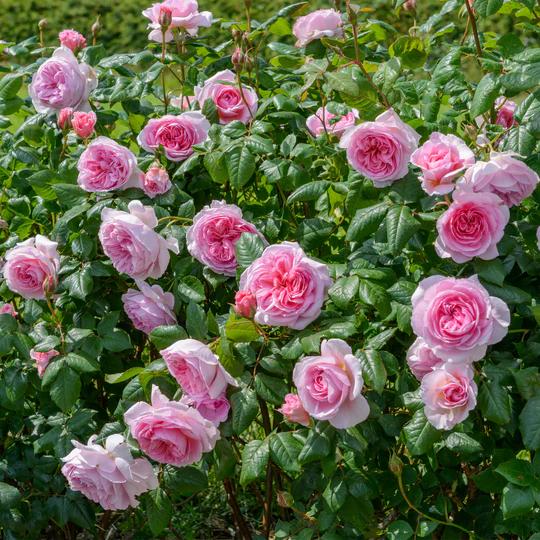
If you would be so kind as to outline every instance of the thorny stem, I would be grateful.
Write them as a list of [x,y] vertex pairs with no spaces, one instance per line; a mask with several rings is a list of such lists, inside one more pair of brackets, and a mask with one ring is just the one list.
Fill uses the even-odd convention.
[[470,4],[469,0],[465,0],[465,4],[468,14],[473,33],[474,38],[476,46],[477,52],[479,58],[483,58],[482,48],[480,43],[476,21],[475,17]]

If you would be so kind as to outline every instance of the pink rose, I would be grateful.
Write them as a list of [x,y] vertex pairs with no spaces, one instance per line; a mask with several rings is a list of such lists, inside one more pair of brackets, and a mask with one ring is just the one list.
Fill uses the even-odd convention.
[[60,41],[61,46],[67,47],[69,49],[75,54],[76,54],[86,47],[87,45],[85,37],[72,29],[68,29],[60,32],[58,37]]
[[459,180],[458,184],[467,184],[476,192],[490,192],[500,197],[508,207],[520,204],[522,200],[533,193],[539,180],[539,176],[523,162],[514,157],[519,155],[513,152],[491,152],[489,162],[478,162],[467,170],[463,177]]
[[158,326],[173,325],[178,323],[174,311],[174,295],[169,292],[164,292],[162,288],[156,284],[151,286],[143,281],[137,282],[140,292],[130,288],[122,297],[125,311],[133,323],[135,328],[149,334]]
[[355,125],[356,121],[359,117],[359,112],[355,109],[342,116],[339,121],[332,123],[331,120],[337,117],[324,107],[320,107],[315,114],[308,117],[306,121],[306,127],[314,137],[318,137],[325,133],[331,134],[337,137],[341,137],[345,130]]
[[153,385],[151,398],[152,404],[141,402],[134,404],[124,415],[124,421],[130,426],[132,435],[137,441],[141,449],[151,458],[160,463],[165,463],[180,467],[190,465],[201,460],[203,453],[211,451],[220,437],[220,433],[212,422],[205,419],[196,409],[179,402],[171,401],[161,392],[157,386]]
[[169,371],[186,393],[192,398],[208,397],[216,400],[226,389],[228,384],[238,386],[237,382],[225,369],[221,364],[218,356],[213,353],[208,346],[194,339],[184,339],[177,342],[160,352],[167,365]]
[[137,157],[127,148],[107,137],[101,136],[91,142],[81,155],[77,167],[79,172],[78,183],[80,187],[89,192],[100,192],[111,191],[122,188],[133,187],[140,187],[140,177],[142,173],[137,167]]
[[198,102],[194,96],[182,96],[177,98],[170,98],[170,104],[174,107],[183,110],[189,110],[192,104]]
[[392,108],[377,117],[375,121],[362,123],[345,131],[340,140],[340,146],[346,149],[347,159],[353,168],[367,178],[371,179],[377,188],[389,186],[395,181],[404,177],[408,171],[408,165],[411,155],[417,148],[420,137],[415,130],[402,121]]
[[51,58],[47,59],[33,76],[28,91],[34,107],[39,114],[46,114],[51,111],[59,111],[65,108],[71,108],[75,110],[90,110],[88,99],[90,92],[97,87],[97,75],[91,67],[83,63],[79,64],[72,51],[66,47],[57,48]]
[[474,373],[470,366],[466,364],[447,363],[422,377],[421,393],[425,406],[424,411],[429,422],[438,429],[450,430],[457,424],[465,420],[468,416],[470,411],[475,408],[477,400],[477,386],[473,379]]
[[51,277],[56,284],[56,278],[60,265],[60,257],[57,249],[58,243],[49,240],[40,234],[35,237],[31,238],[17,245],[6,252],[5,259],[4,275],[8,289],[27,299],[45,299],[44,282]]
[[236,293],[235,298],[235,309],[237,313],[243,317],[250,319],[254,317],[257,308],[255,296],[249,291],[240,290]]
[[[507,99],[501,96],[502,97],[497,98],[494,105],[497,112],[495,123],[507,129],[520,124],[514,119],[514,113],[517,106],[516,102]],[[489,116],[488,112],[487,115],[477,117],[475,121],[478,127],[485,133],[485,126],[491,123],[491,119],[485,119]],[[481,145],[486,145],[488,141],[485,135],[481,135],[476,142]],[[497,146],[504,137],[504,135],[498,137],[494,144]]]
[[497,195],[490,193],[476,193],[463,189],[457,189],[453,196],[453,202],[447,210],[437,219],[437,230],[439,235],[435,243],[436,251],[441,258],[450,258],[458,263],[463,263],[478,257],[484,260],[491,260],[498,256],[497,245],[504,235],[504,230],[509,220],[510,214],[509,209]]
[[307,15],[298,18],[292,29],[293,35],[297,38],[296,47],[304,47],[312,41],[326,37],[332,37],[338,39],[344,38],[344,32],[342,25],[341,17],[340,13],[333,9],[328,9],[324,10],[318,10]]
[[225,125],[236,120],[245,124],[254,119],[258,109],[258,97],[256,92],[249,86],[243,85],[241,89],[237,87],[236,78],[235,74],[231,70],[226,70],[218,73],[206,80],[203,87],[194,87],[195,96],[202,110],[206,100],[211,99],[216,106],[220,120],[221,125]]
[[435,368],[442,366],[444,362],[434,354],[432,350],[425,342],[422,338],[417,338],[407,352],[407,363],[411,371],[420,382],[426,374],[431,372]]
[[62,108],[59,113],[57,123],[59,127],[62,131],[67,131],[71,128],[71,124],[73,112],[72,108]]
[[158,479],[149,461],[144,458],[134,459],[122,435],[116,434],[107,437],[104,448],[100,445],[94,443],[98,435],[91,436],[87,445],[82,444],[75,440],[71,440],[75,448],[61,460],[66,464],[61,469],[69,484],[71,490],[80,492],[91,500],[99,504],[106,510],[124,510],[131,506],[136,507],[140,504],[136,497],[148,491],[158,488]]
[[169,176],[166,170],[161,168],[158,165],[150,168],[146,174],[141,174],[141,178],[142,188],[145,194],[152,199],[158,195],[166,193],[171,189],[172,185],[170,181]]
[[284,242],[266,248],[261,257],[255,260],[242,274],[239,286],[240,290],[249,291],[255,296],[257,308],[254,320],[260,324],[275,326],[287,326],[296,330],[302,330],[319,317],[324,302],[328,297],[327,291],[333,283],[326,265],[309,258],[297,243]]
[[169,160],[177,162],[185,160],[194,153],[192,146],[204,142],[208,137],[208,132],[211,126],[206,117],[197,111],[188,111],[177,116],[167,115],[157,119],[151,119],[138,136],[138,142],[146,152],[154,152],[158,149],[160,145],[164,147],[166,156]]
[[285,403],[277,410],[284,415],[289,422],[294,423],[298,423],[307,427],[310,425],[310,419],[308,414],[304,408],[298,395],[290,394],[285,395]]
[[361,392],[364,384],[360,361],[352,353],[350,346],[344,341],[340,339],[322,340],[321,347],[321,356],[312,356],[304,357],[295,367],[293,373],[293,380],[298,390],[298,395],[304,408],[311,417],[321,420],[327,420],[335,427],[341,429],[352,427],[362,422],[368,417],[370,410],[368,403]]
[[226,397],[225,392],[224,391],[221,395],[214,399],[207,396],[201,397],[193,397],[188,394],[184,394],[179,402],[187,405],[192,405],[205,419],[210,421],[217,427],[227,419],[230,408],[230,404]]
[[96,114],[92,111],[87,113],[78,111],[73,114],[72,122],[72,126],[75,132],[79,137],[83,139],[87,139],[93,134],[95,125],[97,120]]
[[172,238],[165,239],[153,230],[158,224],[154,209],[148,206],[143,206],[140,201],[134,200],[129,203],[127,212],[104,208],[101,215],[102,219],[102,224],[99,230],[99,237],[105,253],[112,261],[113,265],[118,271],[126,274],[135,279],[143,280],[149,277],[159,279],[166,270],[170,259],[169,250],[178,253],[178,241]]
[[210,206],[206,206],[194,216],[192,226],[187,230],[186,237],[187,249],[193,257],[216,273],[228,276],[235,276],[238,265],[235,247],[238,240],[243,232],[256,234],[267,244],[264,238],[252,224],[243,219],[241,209],[235,205],[226,203],[226,201],[213,201]]
[[47,367],[49,363],[52,358],[59,355],[60,353],[54,349],[47,352],[36,352],[33,348],[30,351],[30,357],[35,360],[39,377],[43,377]]
[[430,139],[411,154],[411,163],[422,170],[421,182],[423,190],[430,195],[443,195],[451,192],[454,188],[453,180],[463,171],[475,163],[474,153],[469,149],[463,140],[453,135],[445,135],[437,132],[431,134]]
[[18,313],[12,305],[8,303],[4,303],[0,309],[0,315],[4,314],[8,314],[14,316],[12,317],[17,317]]
[[422,337],[437,357],[449,362],[473,362],[483,358],[489,345],[497,343],[503,339],[507,332],[510,321],[510,313],[507,305],[498,298],[490,296],[486,290],[480,283],[476,275],[465,279],[459,279],[437,275],[422,280],[412,297],[413,309],[411,323],[413,330],[417,336]]

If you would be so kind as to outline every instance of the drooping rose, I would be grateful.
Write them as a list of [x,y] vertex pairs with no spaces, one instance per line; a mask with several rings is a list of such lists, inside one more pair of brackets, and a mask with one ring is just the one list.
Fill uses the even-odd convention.
[[230,404],[223,391],[218,397],[214,399],[207,396],[199,397],[193,397],[186,393],[181,398],[180,403],[187,405],[191,405],[207,420],[211,421],[217,427],[227,419],[230,408]]
[[158,479],[149,461],[144,458],[134,459],[122,435],[116,434],[107,437],[104,448],[94,442],[97,438],[97,434],[90,437],[87,445],[82,444],[75,440],[71,440],[75,448],[61,460],[65,463],[61,469],[69,484],[71,490],[80,492],[91,500],[99,504],[106,510],[124,510],[130,507],[136,507],[140,504],[136,497],[148,491],[158,488]]
[[408,350],[406,359],[409,367],[414,376],[420,381],[421,381],[426,374],[431,372],[435,368],[440,367],[444,362],[434,354],[432,350],[422,338],[417,338]]
[[83,139],[87,139],[93,134],[95,125],[97,120],[96,114],[92,111],[88,112],[85,112],[78,111],[73,114],[73,117],[71,121],[73,129],[78,136]]
[[319,317],[324,302],[328,297],[327,291],[333,283],[326,265],[309,258],[297,243],[285,242],[278,245],[272,245],[266,248],[261,257],[255,260],[241,275],[239,288],[250,292],[255,296],[257,308],[254,320],[260,324],[275,326],[287,326],[296,330],[302,330]]
[[166,169],[155,166],[149,169],[146,174],[142,174],[141,177],[142,188],[145,194],[152,199],[161,194],[168,192],[173,187]]
[[285,397],[285,401],[281,408],[276,410],[280,412],[286,417],[289,422],[296,423],[306,426],[310,426],[310,420],[309,415],[304,408],[298,395],[292,394],[287,394]]
[[357,109],[354,109],[341,117],[337,122],[332,122],[332,119],[336,118],[337,115],[331,113],[324,107],[320,107],[315,114],[308,117],[306,121],[306,127],[314,137],[318,137],[326,133],[340,137],[346,129],[355,126],[356,121],[359,117],[359,113]]
[[0,311],[0,315],[7,314],[14,316],[12,317],[17,317],[18,313],[15,309],[12,304],[8,303],[5,303],[1,306]]
[[60,41],[61,46],[69,48],[75,55],[88,45],[84,36],[72,29],[67,29],[60,32],[58,37]]
[[327,420],[336,428],[345,429],[357,425],[368,417],[370,410],[368,403],[361,392],[364,384],[360,361],[352,354],[352,350],[346,342],[340,339],[322,340],[321,347],[321,356],[311,356],[303,358],[295,367],[293,373],[293,380],[298,391],[298,395],[304,408],[311,417],[321,420]]
[[297,38],[296,47],[304,47],[312,41],[326,37],[332,37],[338,39],[344,38],[344,32],[342,25],[341,16],[339,12],[333,9],[328,9],[324,10],[318,10],[305,16],[299,17],[293,26],[292,33]]
[[54,349],[47,352],[36,352],[33,348],[30,351],[30,357],[36,361],[36,365],[39,377],[43,377],[50,361],[54,357],[59,355],[60,353]]
[[256,312],[256,300],[254,295],[249,291],[240,290],[236,293],[235,298],[235,309],[237,313],[243,317],[248,318],[253,318]]

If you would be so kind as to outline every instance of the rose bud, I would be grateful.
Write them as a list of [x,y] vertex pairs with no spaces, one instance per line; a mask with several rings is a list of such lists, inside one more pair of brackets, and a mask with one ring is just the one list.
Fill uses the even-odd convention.
[[172,23],[172,8],[162,5],[160,9],[159,18],[159,22],[161,26],[163,32],[168,30]]
[[72,122],[72,126],[75,132],[79,137],[83,139],[87,139],[93,134],[95,125],[97,120],[96,114],[92,111],[87,113],[78,111],[73,114]]
[[96,38],[98,37],[102,29],[102,27],[100,23],[99,22],[99,15],[91,28],[92,34],[93,37]]
[[277,501],[279,506],[285,508],[289,508],[293,506],[294,502],[294,500],[292,496],[289,492],[284,491],[280,491],[277,495]]
[[253,318],[256,311],[256,300],[254,295],[249,291],[241,290],[236,293],[235,298],[235,309],[240,316],[247,318]]
[[71,125],[73,110],[70,108],[65,108],[60,111],[57,122],[59,127],[63,132],[67,132],[71,129]]
[[245,58],[241,48],[237,48],[231,59],[234,67],[237,73],[241,73],[243,68]]
[[47,19],[45,18],[43,19],[41,19],[38,23],[38,27],[40,30],[44,30],[46,28],[47,24]]
[[56,280],[54,276],[48,276],[44,281],[42,287],[43,291],[45,294],[46,298],[50,298],[54,292],[56,288]]
[[403,464],[399,457],[394,453],[393,452],[389,461],[389,467],[392,472],[397,475],[401,475],[403,467]]

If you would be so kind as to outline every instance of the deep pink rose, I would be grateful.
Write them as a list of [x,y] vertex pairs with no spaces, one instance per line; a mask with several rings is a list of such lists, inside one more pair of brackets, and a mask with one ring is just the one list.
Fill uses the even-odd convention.
[[68,29],[60,32],[58,37],[60,41],[61,46],[69,48],[75,55],[88,45],[84,36],[72,29]]
[[187,405],[192,405],[205,419],[210,421],[217,427],[227,419],[230,408],[230,404],[226,397],[225,392],[224,391],[221,395],[214,399],[207,396],[201,397],[193,397],[186,393],[181,398],[180,403]]
[[76,111],[73,115],[72,121],[72,126],[75,132],[79,137],[83,139],[87,139],[93,134],[95,125],[97,120],[96,114],[93,111],[87,112]]
[[431,372],[435,368],[442,366],[444,362],[436,356],[430,347],[425,342],[422,338],[417,338],[407,352],[407,363],[411,371],[420,382],[426,374]]
[[375,121],[362,123],[345,131],[340,140],[340,146],[346,149],[347,159],[353,168],[367,178],[372,180],[375,187],[382,188],[390,185],[395,181],[404,177],[408,171],[408,165],[411,155],[417,148],[420,137],[415,130],[402,121],[392,108],[377,117]]
[[51,111],[59,111],[65,108],[87,111],[91,109],[88,100],[89,93],[97,87],[97,75],[91,67],[83,63],[79,64],[72,51],[66,47],[57,48],[51,58],[47,59],[33,76],[28,91],[34,107],[39,114],[46,114]]
[[497,343],[503,339],[507,332],[510,321],[510,313],[507,305],[498,298],[490,296],[486,290],[480,283],[476,275],[465,279],[459,279],[437,275],[422,280],[412,297],[413,310],[411,324],[416,335],[422,337],[437,357],[449,362],[473,362],[483,358],[489,345]]
[[177,116],[167,115],[157,119],[151,119],[138,136],[138,142],[146,152],[154,152],[158,149],[160,145],[164,147],[166,156],[169,160],[177,162],[185,160],[194,153],[192,146],[204,142],[208,137],[208,131],[211,127],[206,117],[197,111],[188,111]]
[[194,96],[182,96],[177,98],[170,98],[170,104],[174,107],[183,110],[189,110],[192,104],[198,102]]
[[430,139],[411,154],[411,163],[421,169],[422,173],[421,179],[422,187],[429,195],[437,194],[442,195],[450,193],[454,188],[453,180],[463,171],[475,163],[474,153],[469,149],[463,140],[453,135],[446,135],[436,132],[431,135]]
[[166,170],[158,166],[154,166],[149,169],[146,174],[141,174],[141,180],[142,188],[145,194],[152,199],[159,195],[166,193],[171,189],[172,185],[170,181],[169,176]]
[[148,206],[143,206],[140,201],[134,200],[129,203],[127,212],[104,208],[101,215],[102,219],[102,224],[99,230],[99,237],[105,253],[112,261],[113,265],[118,271],[126,274],[135,279],[145,280],[149,277],[159,279],[166,270],[170,259],[169,250],[178,253],[178,241],[172,238],[165,239],[153,230],[158,224],[154,209]]
[[242,89],[237,87],[235,74],[231,70],[226,70],[218,73],[205,81],[203,87],[194,87],[195,97],[199,103],[201,110],[207,99],[211,99],[216,106],[221,124],[225,125],[235,120],[242,122],[245,124],[254,119],[258,109],[258,95],[250,86],[242,85]]
[[201,460],[203,453],[211,451],[220,437],[220,433],[212,422],[206,419],[194,408],[179,402],[171,401],[162,393],[157,386],[153,385],[151,398],[152,404],[139,402],[132,406],[124,415],[125,422],[130,426],[132,435],[138,443],[141,449],[151,458],[160,463],[165,463],[180,467],[190,465]]
[[54,349],[47,352],[36,352],[33,348],[30,351],[30,357],[35,360],[39,377],[43,377],[47,367],[49,363],[52,358],[59,355],[60,353]]
[[513,152],[491,152],[489,162],[478,162],[467,170],[463,177],[459,180],[457,184],[467,184],[476,192],[490,192],[500,197],[508,207],[517,206],[524,199],[533,193],[539,181],[538,174],[523,162],[515,157],[520,155]]
[[15,318],[18,314],[18,313],[12,305],[8,303],[4,303],[0,309],[0,315],[7,314],[11,315]]
[[57,249],[58,243],[49,240],[40,234],[35,237],[31,238],[17,245],[6,252],[5,259],[4,275],[8,289],[27,299],[45,299],[44,282],[51,277],[56,284],[56,278],[60,265],[60,257]]
[[326,37],[332,37],[338,39],[344,38],[344,32],[340,13],[333,9],[328,9],[324,10],[318,10],[305,16],[299,17],[293,26],[292,33],[297,38],[296,47],[304,47],[312,41]]
[[242,211],[238,206],[221,201],[213,201],[210,206],[206,206],[194,216],[192,226],[187,230],[186,239],[187,249],[193,257],[216,273],[228,276],[235,276],[238,265],[235,247],[238,240],[243,232],[256,234],[267,244],[264,238],[253,225],[242,218]]
[[477,386],[473,379],[474,373],[470,365],[449,362],[424,376],[421,383],[421,393],[425,406],[424,411],[429,422],[438,429],[450,430],[457,424],[465,420],[468,416],[470,411],[475,408],[477,401]]
[[130,288],[122,297],[125,311],[133,323],[135,328],[149,334],[158,326],[173,325],[178,323],[174,311],[174,295],[169,292],[164,292],[162,288],[156,284],[151,286],[143,281],[138,281],[137,284],[140,290],[140,292]]
[[235,309],[237,313],[243,317],[251,319],[255,315],[257,306],[255,296],[249,291],[240,290],[236,293],[235,298]]
[[228,384],[238,386],[237,382],[225,369],[221,364],[218,356],[213,353],[208,346],[194,339],[184,339],[177,342],[160,352],[167,365],[169,371],[186,393],[193,398],[208,397],[216,400],[226,389]]
[[90,437],[87,445],[82,444],[75,440],[71,440],[75,448],[61,460],[65,463],[61,470],[69,484],[71,490],[80,492],[91,500],[99,504],[106,510],[124,510],[130,507],[136,507],[140,504],[136,497],[150,490],[158,488],[158,479],[149,461],[144,458],[134,459],[122,435],[116,434],[107,437],[104,448],[94,442],[97,438],[97,434]]
[[57,123],[59,127],[62,131],[69,131],[71,126],[73,111],[71,108],[62,108],[59,113]]
[[296,330],[302,330],[319,317],[324,302],[328,297],[327,291],[333,283],[326,265],[309,258],[297,243],[285,242],[266,248],[261,257],[255,260],[241,275],[239,290],[250,291],[256,298],[257,308],[254,320],[260,324],[275,326],[287,326]]
[[336,122],[331,122],[337,115],[332,114],[324,107],[320,107],[315,114],[308,117],[306,121],[306,127],[314,137],[318,137],[326,133],[339,137],[343,134],[345,130],[355,125],[359,115],[358,111],[354,109],[343,116]]
[[298,395],[292,394],[287,394],[285,397],[285,403],[277,410],[283,414],[290,423],[298,423],[308,427],[310,424],[310,420],[309,415],[304,408]]
[[77,166],[79,172],[78,183],[80,187],[89,192],[102,192],[111,191],[122,188],[135,187],[140,187],[140,176],[142,172],[138,169],[136,156],[126,147],[105,136],[101,136],[93,140],[83,152],[80,157]]
[[437,230],[439,234],[434,245],[439,256],[443,258],[450,258],[458,263],[463,263],[477,257],[487,261],[498,257],[497,245],[504,235],[504,230],[509,220],[510,214],[509,209],[497,195],[490,193],[476,193],[468,190],[458,188],[453,195],[453,202],[448,209],[439,218],[437,222]]
[[298,395],[304,408],[311,417],[321,420],[327,420],[335,427],[341,429],[352,427],[362,422],[368,417],[370,410],[368,403],[361,392],[364,384],[360,361],[352,354],[352,350],[346,342],[340,339],[322,340],[321,347],[321,356],[311,356],[303,358],[294,368],[293,375],[293,380],[298,391]]

